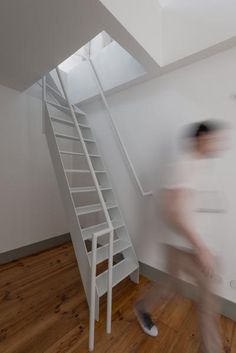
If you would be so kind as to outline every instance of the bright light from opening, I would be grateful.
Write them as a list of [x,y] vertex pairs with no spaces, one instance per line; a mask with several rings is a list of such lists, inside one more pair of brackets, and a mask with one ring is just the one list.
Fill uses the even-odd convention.
[[104,31],[100,33],[95,37],[88,43],[81,48],[75,53],[67,59],[62,63],[59,66],[60,69],[65,72],[68,73],[76,66],[82,61],[85,59],[83,58],[87,56],[91,57],[96,55],[100,53],[101,50],[112,42],[112,38]]
[[78,61],[79,61],[78,57],[73,54],[72,56],[67,59],[62,63],[59,66],[59,68],[63,71],[67,73],[71,71],[77,64],[78,66]]

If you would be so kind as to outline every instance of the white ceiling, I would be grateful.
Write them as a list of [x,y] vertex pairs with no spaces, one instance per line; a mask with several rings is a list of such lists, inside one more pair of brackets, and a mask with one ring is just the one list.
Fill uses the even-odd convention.
[[[80,0],[0,0],[0,7],[0,84],[20,90],[24,90],[75,52],[91,39],[104,30],[136,59],[144,66],[148,78],[194,61],[236,45],[236,0],[160,0],[165,7],[160,10],[158,0],[145,0],[145,2],[139,2],[132,0]],[[162,47],[162,53],[156,49]],[[160,38],[160,28],[163,32]],[[163,57],[160,61],[161,53]]]
[[0,0],[0,48],[1,52],[0,59],[0,84],[22,91],[30,86],[44,75],[66,59],[99,33],[105,30],[125,48],[127,48],[133,56],[138,56],[140,61],[145,65],[150,65],[154,67],[158,64],[148,55],[142,47],[103,5],[100,1],[96,0]]
[[162,29],[163,51],[163,63],[165,64],[173,62],[232,38],[236,35],[236,0],[160,0],[160,4],[162,5]]
[[87,0],[0,0],[0,41],[1,45],[0,66],[0,83],[17,89],[22,90],[26,88],[41,77],[43,73],[47,72],[75,51],[87,41],[89,37],[94,37],[99,30],[101,26],[95,19],[95,14],[90,12],[92,0]]
[[212,10],[215,7],[227,7],[234,6],[235,4],[235,0],[157,0],[162,7],[175,8],[202,8],[211,7]]

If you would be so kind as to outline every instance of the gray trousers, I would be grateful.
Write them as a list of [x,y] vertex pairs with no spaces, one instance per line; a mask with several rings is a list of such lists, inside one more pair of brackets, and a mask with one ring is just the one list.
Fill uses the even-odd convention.
[[217,314],[218,305],[216,295],[214,294],[216,285],[214,278],[214,276],[210,277],[204,274],[200,267],[195,255],[192,251],[169,246],[166,246],[167,256],[167,265],[170,279],[164,283],[164,285],[160,288],[153,286],[136,304],[140,309],[146,312],[150,312],[163,300],[172,295],[179,289],[179,282],[176,277],[181,273],[184,273],[192,277],[198,286],[199,292],[199,301],[198,305],[199,321],[199,325],[201,337],[202,351],[204,353],[219,353],[223,352]]

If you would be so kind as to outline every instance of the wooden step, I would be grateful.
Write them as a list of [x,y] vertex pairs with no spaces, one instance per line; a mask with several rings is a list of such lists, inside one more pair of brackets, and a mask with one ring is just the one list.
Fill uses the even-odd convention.
[[[132,246],[131,245],[127,240],[121,239],[115,239],[113,243],[113,255],[115,255],[122,252],[123,251],[128,248]],[[97,252],[96,263],[98,264],[102,262],[107,259],[108,259],[109,255],[109,244],[107,244],[98,248],[97,247]],[[92,253],[91,250],[88,254],[89,258],[90,262],[92,258]]]

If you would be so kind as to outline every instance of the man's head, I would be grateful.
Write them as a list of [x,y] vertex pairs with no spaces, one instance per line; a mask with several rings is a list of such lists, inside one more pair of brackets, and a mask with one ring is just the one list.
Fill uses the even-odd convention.
[[193,152],[205,158],[213,156],[226,149],[226,145],[225,147],[226,138],[225,136],[226,128],[223,124],[217,121],[211,120],[206,121],[198,122],[191,125],[188,130],[187,137],[190,143]]

